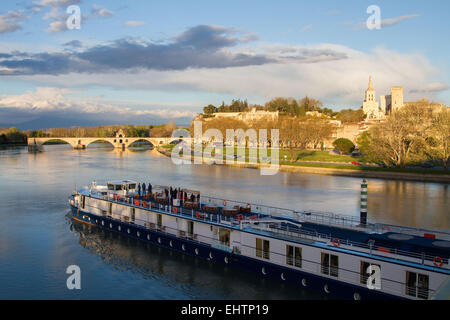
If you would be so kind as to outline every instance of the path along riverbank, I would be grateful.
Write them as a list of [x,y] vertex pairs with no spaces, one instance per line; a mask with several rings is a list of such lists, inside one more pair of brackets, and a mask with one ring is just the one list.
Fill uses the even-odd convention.
[[[278,170],[284,172],[319,174],[341,176],[384,179],[395,180],[402,180],[424,182],[428,182],[448,184],[450,183],[450,174],[444,174],[422,173],[410,172],[388,171],[389,169],[376,168],[376,170],[369,168],[358,167],[358,169],[348,168],[340,168],[324,167],[323,165],[315,167],[313,163],[306,165],[299,164],[293,165],[279,165]],[[270,165],[265,164],[241,162],[235,161],[232,163],[227,163],[223,160],[224,164],[214,164],[217,165],[222,165],[254,169],[268,168]],[[157,148],[158,152],[168,157],[171,157],[171,153],[169,150],[162,148]],[[203,158],[202,163],[205,165],[209,165],[205,162],[211,159]],[[192,161],[195,158],[199,159],[201,157],[191,157]]]

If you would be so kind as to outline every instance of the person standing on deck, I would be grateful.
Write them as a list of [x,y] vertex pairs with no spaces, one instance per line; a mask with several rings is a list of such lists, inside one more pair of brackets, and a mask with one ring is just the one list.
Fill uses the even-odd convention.
[[148,185],[148,193],[152,199],[152,186],[150,182]]
[[140,198],[141,195],[141,185],[139,182],[138,187],[138,194]]
[[146,187],[145,181],[142,185],[142,192],[144,197],[146,193],[147,192]]

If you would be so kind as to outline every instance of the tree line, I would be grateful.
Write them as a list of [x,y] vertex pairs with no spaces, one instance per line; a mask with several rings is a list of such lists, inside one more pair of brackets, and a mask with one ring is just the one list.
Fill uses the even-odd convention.
[[123,130],[125,135],[131,137],[171,137],[172,133],[177,127],[174,121],[172,120],[166,124],[160,125],[139,125],[135,126],[131,125],[115,125],[88,127],[80,127],[80,126],[65,128],[55,128],[36,130],[25,130],[21,131],[14,127],[8,128],[0,128],[0,144],[27,144],[27,138],[52,137],[60,137],[64,138],[73,137],[96,137],[101,138],[114,137],[117,131],[121,129]]
[[364,120],[364,112],[360,109],[358,110],[346,109],[339,112],[336,112],[329,108],[323,107],[323,103],[319,100],[306,96],[303,98],[298,100],[291,98],[278,97],[273,99],[262,105],[255,104],[249,105],[247,100],[233,99],[230,105],[223,102],[219,107],[217,107],[211,104],[203,108],[203,116],[207,118],[211,116],[213,113],[222,112],[249,112],[253,107],[257,110],[271,111],[272,112],[278,111],[281,116],[301,117],[305,116],[307,112],[316,111],[325,115],[331,117],[341,120],[342,123],[356,123]]
[[[323,149],[324,144],[333,134],[335,129],[335,125],[331,123],[325,118],[304,116],[302,117],[281,116],[275,120],[268,118],[250,121],[243,121],[231,118],[214,118],[202,122],[202,134],[204,135],[207,130],[211,129],[215,129],[219,130],[222,136],[222,141],[215,141],[227,144],[226,138],[228,129],[236,130],[241,129],[245,131],[249,129],[254,129],[258,132],[259,129],[267,129],[267,146],[269,146],[272,140],[271,133],[271,129],[279,129],[279,146],[284,149],[288,150],[292,161],[295,155],[298,150],[303,150],[308,148],[317,149]],[[194,122],[192,122],[190,130],[191,136],[194,136]],[[245,144],[248,147],[249,140],[247,136]],[[234,142],[236,146],[238,142],[235,138]]]
[[[84,127],[56,128],[46,129],[43,133],[49,137],[97,137],[101,138],[114,137],[117,132],[122,129],[125,135],[129,137],[170,137],[172,133],[177,127],[174,121],[172,119],[169,123],[162,125],[110,125],[106,126]],[[31,134],[32,138],[36,133],[41,134],[41,131],[33,132]]]
[[14,127],[10,127],[12,128],[0,128],[0,145],[17,144],[26,144],[27,142],[27,135],[16,128]]

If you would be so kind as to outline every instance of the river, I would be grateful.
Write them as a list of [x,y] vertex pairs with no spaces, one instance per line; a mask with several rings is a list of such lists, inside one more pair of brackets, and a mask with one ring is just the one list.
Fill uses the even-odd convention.
[[[92,180],[101,181],[128,178],[147,183],[186,187],[199,190],[207,195],[299,210],[310,209],[359,216],[360,178],[280,172],[273,176],[261,176],[259,170],[212,165],[174,165],[172,161],[153,150],[121,152],[105,148],[89,148],[85,150],[73,150],[67,145],[46,146],[43,153],[30,153],[23,147],[0,149],[0,299],[301,299],[327,299],[323,295],[310,292],[298,287],[267,279],[228,267],[197,259],[73,222],[66,216],[69,210],[67,199],[75,187],[89,184]],[[447,184],[439,184],[370,179],[368,183],[368,203],[369,219],[379,222],[450,230],[449,198],[450,192]],[[68,290],[66,268],[74,264],[81,268],[81,290]]]

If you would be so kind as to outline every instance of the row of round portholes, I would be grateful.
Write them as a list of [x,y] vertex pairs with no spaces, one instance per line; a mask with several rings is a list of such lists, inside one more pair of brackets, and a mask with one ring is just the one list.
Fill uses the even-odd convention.
[[[353,296],[354,300],[360,300],[361,298],[360,294],[355,292]],[[324,290],[328,295],[330,292],[330,290],[328,285],[326,283],[324,286]],[[307,281],[306,278],[303,278],[301,282],[304,287],[308,286],[307,285]],[[267,271],[266,271],[265,267],[262,267],[261,271],[263,275],[267,275]],[[284,273],[282,273],[281,272],[280,277],[284,282],[286,279],[286,277]]]
[[[228,258],[228,257],[225,256],[224,259],[224,261],[227,265],[229,261]],[[159,237],[158,236],[157,241],[160,245],[162,242],[161,238]],[[198,248],[197,248],[193,251],[195,251],[196,255],[200,255],[198,254],[200,253]],[[173,247],[173,243],[171,239],[169,242],[169,246],[172,247]],[[185,251],[186,249],[186,248],[185,244],[182,244],[182,250]],[[209,254],[209,258],[212,259],[213,259],[213,255],[211,251]],[[151,238],[149,233],[147,236],[148,241],[149,240],[152,239]],[[121,231],[121,226],[119,224],[118,228],[118,231]],[[127,233],[129,234],[131,233],[130,229],[127,229]],[[140,233],[141,232],[137,231],[137,236],[140,237]],[[110,228],[113,228],[113,224],[111,222],[110,224]],[[102,221],[102,226],[104,226],[104,221]],[[96,223],[98,223],[97,220]]]
[[[359,293],[354,293],[354,297],[353,295],[354,300],[360,300],[361,298]],[[328,295],[330,292],[328,285],[324,285],[324,290]],[[307,282],[305,278],[303,278],[301,282],[304,287],[308,286],[307,285]],[[266,271],[265,267],[262,267],[261,271],[263,275],[267,275],[267,271]],[[285,273],[281,273],[280,277],[284,282],[286,279]],[[227,265],[229,261],[227,256],[224,257],[224,261]],[[171,239],[169,242],[169,246],[173,248],[173,243]],[[196,255],[199,255],[199,249],[197,248],[193,251],[195,251]],[[160,237],[158,237],[157,241],[160,245],[162,241]],[[211,251],[209,254],[209,258],[213,260],[213,256]],[[185,244],[182,244],[182,249],[184,252],[186,248]],[[150,240],[150,234],[148,234],[146,239]],[[117,230],[121,231],[121,226],[119,225]],[[126,233],[130,234],[130,229],[128,228]],[[140,233],[141,232],[137,231],[137,236],[140,237]],[[114,228],[111,222],[110,224],[110,228]],[[104,226],[104,221],[102,221],[102,225]],[[95,223],[98,223],[97,219]],[[84,220],[85,216],[83,216]],[[89,220],[90,222],[90,218],[88,218]]]

